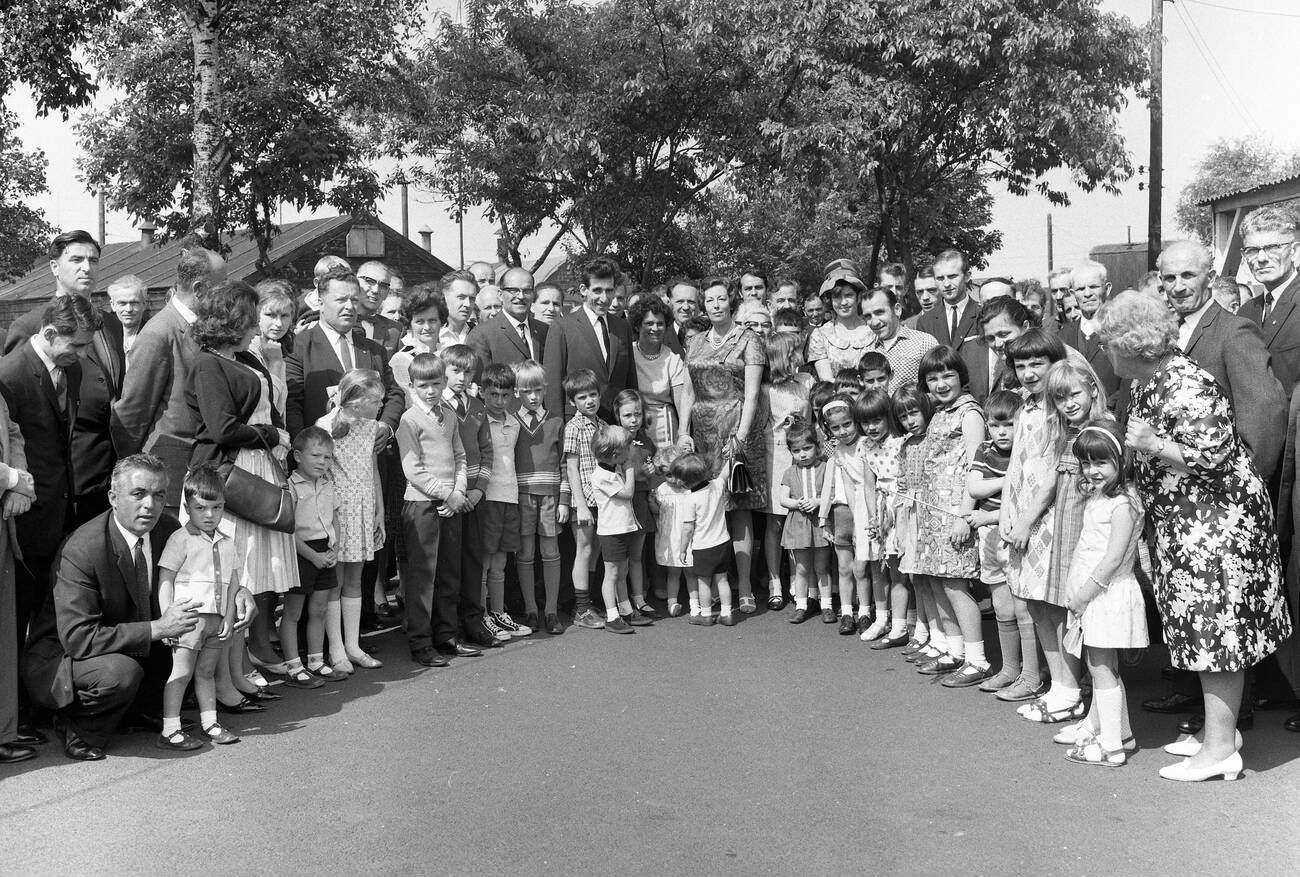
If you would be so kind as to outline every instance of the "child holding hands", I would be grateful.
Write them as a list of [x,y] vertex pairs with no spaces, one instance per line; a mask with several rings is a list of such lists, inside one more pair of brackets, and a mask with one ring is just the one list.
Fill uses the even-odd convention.
[[605,426],[596,434],[592,449],[598,465],[590,476],[597,509],[596,535],[599,539],[604,565],[602,596],[606,609],[605,630],[620,634],[633,633],[633,627],[650,625],[654,621],[634,607],[628,596],[628,568],[633,546],[641,535],[632,501],[635,488],[635,471],[630,459],[631,434],[622,426]]

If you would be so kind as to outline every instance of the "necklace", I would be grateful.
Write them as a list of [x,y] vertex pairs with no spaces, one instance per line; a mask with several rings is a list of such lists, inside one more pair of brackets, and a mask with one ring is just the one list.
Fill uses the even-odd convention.
[[653,361],[658,359],[662,353],[663,350],[662,345],[659,350],[653,354],[647,353],[643,347],[639,347],[640,353],[644,359]]

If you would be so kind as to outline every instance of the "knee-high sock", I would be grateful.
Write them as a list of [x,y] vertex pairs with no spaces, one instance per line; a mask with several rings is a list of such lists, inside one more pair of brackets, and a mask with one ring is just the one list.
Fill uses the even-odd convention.
[[1042,671],[1037,638],[1032,624],[1018,625],[1020,638],[1020,650],[1022,666],[1021,676],[1033,682],[1042,682]]
[[997,619],[998,635],[1002,657],[1001,672],[1013,679],[1021,675],[1022,664],[1021,659],[1021,642],[1019,628],[1015,617],[1008,620]]
[[526,613],[536,614],[537,610],[535,587],[535,565],[531,558],[526,561],[521,559],[516,555],[516,570]]
[[329,601],[326,607],[325,621],[326,639],[331,662],[346,659],[346,652],[341,623],[341,601]]
[[359,634],[362,598],[345,596],[340,598],[344,645],[348,654],[356,654],[362,652],[359,641]]
[[560,586],[561,561],[559,556],[552,558],[543,557],[542,562],[545,596],[545,613],[550,614],[558,614],[558,601]]
[[1097,704],[1099,724],[1098,739],[1104,749],[1113,751],[1121,748],[1122,734],[1124,695],[1122,687],[1118,685],[1112,688],[1093,690],[1093,700]]

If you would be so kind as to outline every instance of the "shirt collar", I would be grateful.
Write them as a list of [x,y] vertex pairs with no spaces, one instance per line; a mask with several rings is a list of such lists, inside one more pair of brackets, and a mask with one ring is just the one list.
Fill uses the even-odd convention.
[[607,316],[608,315],[599,315],[588,305],[584,302],[582,308],[587,317],[588,321],[592,324],[593,328],[599,327],[599,320]]
[[1206,302],[1196,311],[1183,317],[1182,324],[1185,336],[1190,338],[1190,336],[1195,330],[1214,301],[1213,297],[1207,297]]
[[330,342],[332,347],[337,347],[340,340],[346,339],[350,346],[352,343],[351,332],[343,333],[330,326],[322,320],[319,324],[321,328],[326,335]]
[[146,559],[149,560],[148,555],[151,550],[151,544],[150,533],[146,533],[141,537],[135,535],[122,525],[115,515],[110,515],[113,522],[124,539],[129,549],[133,552],[138,540],[143,537],[144,541],[144,549],[146,553]]
[[59,368],[48,355],[44,349],[44,340],[42,334],[38,333],[30,338],[30,343],[32,348],[44,365],[49,373],[53,376],[56,368]]
[[197,528],[193,521],[187,521],[185,525],[186,532],[191,535],[198,537],[213,544],[227,538],[233,538],[232,526],[229,518],[223,517],[213,535],[209,536]]
[[188,324],[193,325],[197,319],[195,312],[186,305],[174,294],[170,301],[172,305]]

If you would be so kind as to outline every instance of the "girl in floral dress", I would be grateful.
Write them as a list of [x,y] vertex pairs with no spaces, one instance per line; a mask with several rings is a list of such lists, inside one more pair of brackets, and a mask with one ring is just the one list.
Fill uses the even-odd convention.
[[768,608],[779,611],[784,605],[780,575],[781,553],[781,538],[788,510],[780,503],[779,488],[785,475],[793,465],[786,439],[787,428],[796,417],[801,418],[807,409],[809,392],[813,382],[812,376],[802,371],[804,362],[802,337],[797,334],[779,333],[768,336],[765,343],[768,366],[767,379],[762,386],[767,417],[766,428],[763,437],[765,445],[765,467],[769,481],[768,493],[770,501],[766,514],[766,529],[764,546],[769,582]]

